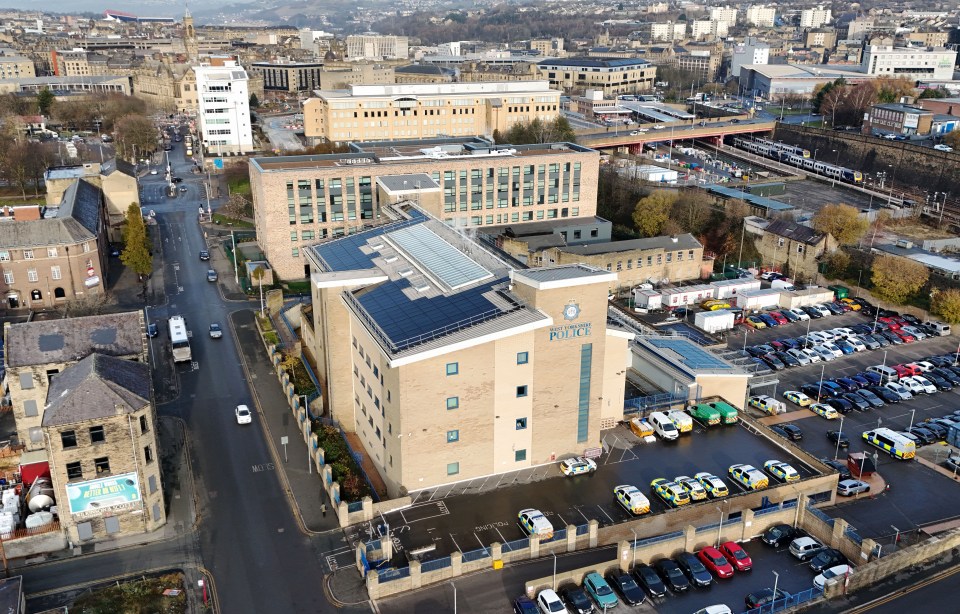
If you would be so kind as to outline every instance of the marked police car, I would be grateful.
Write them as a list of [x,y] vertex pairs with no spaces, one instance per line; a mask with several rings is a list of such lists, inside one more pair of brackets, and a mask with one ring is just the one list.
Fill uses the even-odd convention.
[[690,495],[678,484],[667,480],[663,478],[657,478],[651,482],[651,486],[656,494],[666,503],[672,507],[678,507],[690,503]]
[[693,501],[705,500],[707,497],[707,492],[701,483],[695,479],[688,476],[678,476],[673,480],[677,483],[685,490]]
[[588,474],[596,471],[597,466],[594,460],[581,457],[574,457],[576,458],[566,459],[560,463],[560,471],[566,476],[573,476],[583,474]]
[[519,525],[530,535],[536,535],[542,538],[551,539],[554,533],[554,529],[551,523],[539,510],[529,508],[520,511],[518,514]]
[[769,473],[781,481],[786,482],[798,481],[800,477],[799,473],[792,466],[785,462],[777,460],[770,460],[764,463],[764,469]]
[[708,472],[700,472],[694,476],[704,488],[710,497],[715,498],[721,498],[729,495],[729,489],[722,479]]
[[729,467],[728,472],[733,479],[745,487],[751,490],[757,490],[767,487],[769,483],[768,477],[751,465],[747,464],[736,464]]
[[634,515],[640,515],[650,512],[650,501],[639,489],[632,485],[619,485],[614,488],[614,494],[618,502],[630,513]]
[[831,420],[836,419],[840,416],[836,409],[828,405],[820,403],[812,403],[808,408],[816,414],[826,419]]

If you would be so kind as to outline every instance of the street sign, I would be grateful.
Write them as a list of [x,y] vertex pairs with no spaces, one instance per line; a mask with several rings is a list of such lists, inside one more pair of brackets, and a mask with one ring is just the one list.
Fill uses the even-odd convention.
[[222,158],[215,158],[214,160],[214,164],[215,168],[222,170],[224,166]]

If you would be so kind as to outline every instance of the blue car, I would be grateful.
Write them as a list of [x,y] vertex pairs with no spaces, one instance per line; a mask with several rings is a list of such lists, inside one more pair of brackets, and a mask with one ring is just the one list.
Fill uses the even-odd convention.
[[850,378],[846,377],[841,377],[834,380],[841,388],[848,392],[852,392],[857,390],[861,387],[859,383]]
[[864,379],[868,381],[868,385],[880,385],[882,382],[882,378],[879,374],[871,372],[862,372],[856,375],[855,378],[860,378]]
[[514,614],[539,614],[538,606],[532,600],[525,596],[521,596],[514,601],[513,608]]
[[608,608],[615,607],[620,603],[612,589],[600,574],[591,571],[584,579],[583,587],[594,600],[602,610]]
[[780,339],[781,343],[788,347],[788,349],[796,349],[800,347],[800,342],[794,339],[790,338]]
[[768,327],[777,327],[779,324],[773,317],[766,314],[756,314],[758,318],[762,320]]
[[835,340],[834,343],[843,353],[845,355],[852,354],[856,352],[856,348],[851,344],[845,340]]
[[837,383],[833,381],[829,380],[824,380],[822,384],[822,388],[829,391],[830,396],[838,396],[847,390],[842,387]]
[[849,376],[849,380],[850,379],[856,383],[857,383],[859,388],[862,388],[871,384],[871,381],[859,374],[855,375]]

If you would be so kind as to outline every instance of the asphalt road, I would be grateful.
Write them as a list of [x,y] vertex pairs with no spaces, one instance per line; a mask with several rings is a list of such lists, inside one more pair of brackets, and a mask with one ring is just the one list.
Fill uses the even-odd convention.
[[[885,537],[895,535],[894,526],[903,531],[954,518],[960,508],[960,487],[947,477],[917,462],[897,461],[886,455],[879,455],[878,470],[890,486],[890,490],[876,496],[849,501],[843,500],[826,512],[846,519],[865,537]],[[958,339],[950,335],[887,348],[885,357],[882,349],[848,355],[830,362],[786,369],[778,373],[779,384],[756,390],[758,394],[770,394],[779,398],[785,390],[797,390],[804,383],[819,382],[822,372],[826,378],[856,374],[872,364],[891,365],[919,360],[929,356],[956,352]],[[842,429],[851,439],[850,451],[876,451],[873,447],[863,444],[859,434],[878,425],[896,429],[904,429],[927,418],[943,416],[957,409],[960,404],[960,389],[928,395],[921,395],[910,400],[861,413],[855,411],[845,416]],[[805,438],[799,444],[817,457],[833,457],[837,448],[826,439],[826,431],[840,428],[839,421],[827,421],[788,402],[789,415],[795,415],[794,424],[802,429]],[[806,323],[796,323],[748,333],[748,344],[753,345],[785,337],[796,337],[806,333]],[[810,331],[866,322],[868,318],[852,313],[811,321]],[[743,347],[742,334],[729,336],[729,346],[739,349]],[[840,450],[841,460],[847,455]]]

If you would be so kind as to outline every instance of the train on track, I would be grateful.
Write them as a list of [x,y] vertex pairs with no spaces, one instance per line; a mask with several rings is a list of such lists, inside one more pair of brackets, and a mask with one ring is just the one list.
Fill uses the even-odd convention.
[[840,181],[858,185],[863,183],[863,174],[859,171],[831,164],[811,158],[809,150],[796,146],[775,142],[760,138],[734,137],[727,142],[740,149],[762,156],[774,159],[782,163],[798,167],[806,171]]

